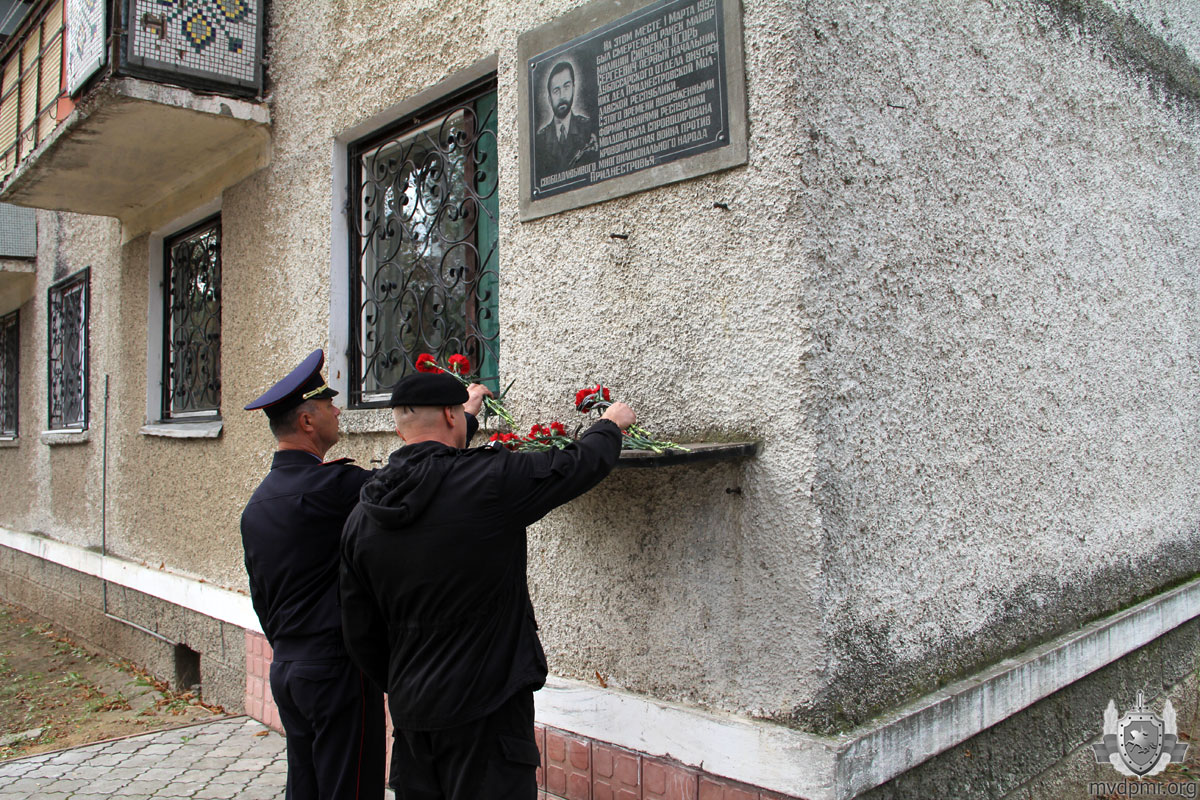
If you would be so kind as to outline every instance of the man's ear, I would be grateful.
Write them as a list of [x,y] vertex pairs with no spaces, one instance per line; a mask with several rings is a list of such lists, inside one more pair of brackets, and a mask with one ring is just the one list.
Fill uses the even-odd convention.
[[455,407],[447,406],[443,408],[443,415],[446,422],[450,428],[454,428],[456,424],[455,420],[456,414]]
[[296,429],[302,432],[309,433],[316,429],[312,422],[312,416],[310,412],[302,411],[297,415],[296,424]]

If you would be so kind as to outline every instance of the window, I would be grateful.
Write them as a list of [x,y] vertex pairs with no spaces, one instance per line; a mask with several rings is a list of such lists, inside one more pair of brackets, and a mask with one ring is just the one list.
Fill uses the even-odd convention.
[[19,321],[18,312],[0,316],[0,437],[16,437],[18,433],[18,398],[19,354],[18,325]]
[[88,421],[88,349],[89,273],[86,269],[53,285],[49,291],[48,342],[49,430],[86,429]]
[[497,308],[498,281],[496,103],[495,76],[461,90],[438,104],[417,112],[349,147],[351,213],[351,310],[350,405],[357,407],[385,406],[391,385],[414,369],[416,357],[426,351],[443,363],[454,352],[468,355],[480,374],[495,386],[499,351]]
[[162,419],[182,420],[217,416],[220,406],[221,234],[220,218],[216,216],[163,241],[163,380]]

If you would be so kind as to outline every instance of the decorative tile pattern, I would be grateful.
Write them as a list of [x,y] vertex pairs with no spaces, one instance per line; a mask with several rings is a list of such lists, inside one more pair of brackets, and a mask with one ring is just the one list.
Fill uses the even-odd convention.
[[640,761],[637,753],[598,743],[592,745],[593,793],[593,800],[642,800]]
[[547,730],[545,757],[546,761],[545,780],[545,787],[548,793],[568,800],[591,800],[591,748],[588,740],[559,731]]
[[67,18],[67,87],[69,93],[74,94],[92,74],[106,62],[105,31],[105,3],[100,0],[67,0],[66,12]]
[[133,12],[131,16],[129,54],[130,60],[157,69],[181,72],[219,82],[230,82],[246,86],[256,86],[258,79],[257,63],[260,57],[258,50],[259,0],[133,0]]
[[644,800],[698,800],[698,778],[696,773],[680,766],[649,758],[643,758],[642,769],[644,793]]
[[246,686],[245,709],[247,715],[267,725],[278,732],[283,733],[282,725],[273,698],[270,687],[270,666],[273,655],[271,648],[263,635],[246,630],[245,637],[246,665]]
[[701,777],[699,787],[699,800],[760,800],[759,791],[749,786],[717,778]]
[[625,749],[560,730],[535,725],[535,732],[542,755],[542,766],[538,772],[538,800],[800,800],[700,771],[669,760]]

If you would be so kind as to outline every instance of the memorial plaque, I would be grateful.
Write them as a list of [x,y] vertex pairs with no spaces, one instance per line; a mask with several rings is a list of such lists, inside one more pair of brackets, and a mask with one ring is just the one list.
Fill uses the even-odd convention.
[[517,39],[522,74],[519,89],[521,219],[528,220],[746,163],[747,159],[745,101],[740,12],[737,0],[658,0],[650,3],[598,0]]

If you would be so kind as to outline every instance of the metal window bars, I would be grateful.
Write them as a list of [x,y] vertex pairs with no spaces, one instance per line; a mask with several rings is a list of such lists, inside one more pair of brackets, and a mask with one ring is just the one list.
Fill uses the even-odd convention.
[[221,295],[221,224],[219,218],[213,218],[164,241],[164,334],[163,419],[176,419],[216,415],[220,409]]
[[48,316],[48,420],[50,430],[85,429],[88,422],[88,347],[89,271],[85,269],[52,286],[49,291]]
[[19,312],[15,311],[0,317],[0,437],[14,437],[18,435],[19,404]]
[[453,353],[466,354],[484,377],[496,376],[499,345],[497,310],[498,279],[496,111],[494,83],[489,82],[447,100],[442,106],[412,116],[387,132],[351,147],[353,215],[352,338],[355,344],[351,362],[351,405],[361,406],[383,405],[392,384],[415,369],[417,355],[428,351],[444,365]]

